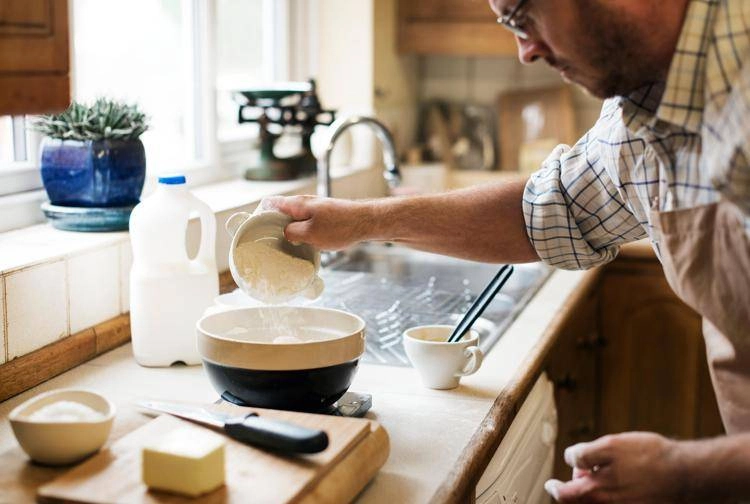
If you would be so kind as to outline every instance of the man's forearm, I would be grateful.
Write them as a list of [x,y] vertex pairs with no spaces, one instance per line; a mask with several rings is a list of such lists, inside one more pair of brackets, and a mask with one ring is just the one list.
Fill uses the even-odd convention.
[[682,467],[685,499],[690,501],[705,502],[715,502],[725,499],[750,498],[750,433],[693,441],[679,442]]
[[525,181],[512,182],[480,186],[440,194],[378,200],[372,209],[374,226],[372,239],[399,242],[418,249],[485,262],[505,262],[516,263],[539,261],[538,257],[527,237],[522,209],[522,198]]

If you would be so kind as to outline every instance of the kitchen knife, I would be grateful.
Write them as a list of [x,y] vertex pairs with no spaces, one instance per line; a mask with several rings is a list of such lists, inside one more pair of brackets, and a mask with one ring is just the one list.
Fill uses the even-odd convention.
[[235,416],[223,413],[209,411],[199,406],[159,401],[146,401],[138,403],[140,407],[153,411],[165,413],[215,428],[220,428],[230,437],[243,443],[284,453],[317,453],[323,451],[328,445],[328,437],[325,431],[306,428],[283,421],[263,418],[254,413],[243,416]]

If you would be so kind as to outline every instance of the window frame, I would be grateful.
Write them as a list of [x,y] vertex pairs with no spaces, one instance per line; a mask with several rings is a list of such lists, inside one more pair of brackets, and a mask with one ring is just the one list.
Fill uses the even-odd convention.
[[[252,134],[248,132],[221,142],[216,135],[215,66],[215,38],[216,2],[201,0],[182,0],[183,18],[185,36],[192,49],[188,61],[188,73],[191,77],[193,92],[184,105],[190,109],[187,129],[193,150],[192,162],[178,168],[185,172],[192,187],[237,177],[237,160],[250,154],[254,145]],[[305,44],[299,41],[310,37],[309,22],[312,18],[309,13],[317,8],[317,0],[263,0],[264,25],[270,28],[263,31],[263,79],[281,81],[292,78],[305,79],[311,74],[309,65],[301,72],[292,67],[301,59],[298,52],[295,60],[293,49],[298,50]],[[40,134],[27,130],[23,140],[26,146],[26,160],[0,164],[0,232],[36,224],[44,220],[39,205],[47,198],[42,186],[38,154],[42,138]],[[155,184],[156,174],[148,174],[144,194],[148,194]],[[71,86],[75,88],[75,58],[71,57]],[[72,30],[75,22],[72,1],[69,6]],[[238,146],[243,142],[248,148],[243,152]],[[24,124],[28,124],[28,116],[20,116]],[[74,37],[70,37],[70,54]]]
[[15,160],[0,163],[0,197],[35,190],[42,188],[41,176],[38,167],[37,155],[41,141],[40,135],[27,129],[27,116],[12,116],[13,156]]

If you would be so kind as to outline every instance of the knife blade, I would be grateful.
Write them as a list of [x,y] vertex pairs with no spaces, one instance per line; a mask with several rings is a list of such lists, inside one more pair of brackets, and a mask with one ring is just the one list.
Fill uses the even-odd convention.
[[246,444],[285,453],[299,453],[308,454],[321,452],[328,447],[328,437],[325,431],[303,427],[289,422],[261,417],[254,413],[246,415],[236,416],[223,413],[210,411],[199,406],[160,401],[142,401],[137,404],[145,409],[161,413],[165,413],[208,426],[221,429],[231,438]]

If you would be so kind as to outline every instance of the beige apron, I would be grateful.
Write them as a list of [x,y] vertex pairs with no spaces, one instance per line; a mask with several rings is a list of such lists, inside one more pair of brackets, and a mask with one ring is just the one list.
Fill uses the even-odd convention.
[[719,202],[703,206],[666,212],[652,212],[652,223],[667,280],[680,298],[703,316],[703,330],[711,376],[723,422],[728,434],[750,431],[750,244],[740,210],[726,199]]

